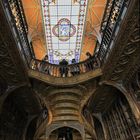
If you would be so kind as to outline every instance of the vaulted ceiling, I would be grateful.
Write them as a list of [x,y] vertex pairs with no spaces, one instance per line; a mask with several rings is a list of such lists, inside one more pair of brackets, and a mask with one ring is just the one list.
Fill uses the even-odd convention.
[[[60,59],[65,58],[71,60],[69,59],[76,58],[77,56],[77,61],[82,61],[86,59],[86,52],[90,52],[92,55],[94,50],[97,38],[100,38],[100,34],[99,31],[102,18],[104,11],[106,0],[67,0],[69,1],[63,0],[22,0],[25,14],[26,17],[29,30],[29,37],[31,38],[36,57],[36,58],[41,60],[45,55],[47,52],[49,56],[49,59]],[[80,26],[79,21],[80,23],[80,17],[83,18],[82,25],[81,33],[78,37],[78,34]],[[50,37],[52,42],[51,41],[51,46],[49,46],[49,38],[46,32],[46,31],[50,31],[53,35]],[[85,8],[84,17],[80,16],[80,11],[82,7]],[[45,15],[45,14],[44,10],[48,10],[46,9],[48,8],[49,13]],[[46,17],[48,16],[50,23],[46,22]],[[80,37],[79,41],[80,43],[78,47],[77,42],[78,44],[77,38]],[[66,29],[65,33],[59,31],[63,31],[63,29]],[[43,8],[44,4],[46,4],[46,8]],[[51,58],[51,51],[53,55]],[[73,15],[72,13],[71,11],[73,11]],[[54,62],[52,61],[52,63],[56,63]],[[46,3],[48,2],[49,4]],[[83,6],[82,4],[83,1]],[[54,42],[56,41],[57,43]]]

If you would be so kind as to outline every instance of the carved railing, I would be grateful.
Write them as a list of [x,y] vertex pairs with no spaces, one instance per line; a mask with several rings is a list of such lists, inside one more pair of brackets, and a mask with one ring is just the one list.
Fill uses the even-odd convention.
[[99,60],[100,59],[102,65],[105,62],[111,50],[113,43],[113,41],[118,32],[121,21],[122,21],[125,14],[127,8],[128,2],[127,0],[108,0],[107,3],[105,11],[101,25],[101,34],[102,38],[100,43],[100,45],[98,41],[96,45],[95,51],[98,55]]
[[18,48],[21,52],[22,57],[26,63],[27,64],[29,64],[34,56],[34,52],[33,51],[31,42],[29,42],[28,37],[28,27],[24,13],[24,12],[21,0],[4,0],[3,3],[3,5],[5,9],[6,14],[11,26],[12,32],[13,30],[13,35],[15,38],[16,39]]
[[74,76],[94,70],[100,67],[100,63],[98,59],[99,58],[93,57],[91,58],[86,60],[82,62],[68,65],[62,65],[50,64],[49,62],[37,60],[38,59],[32,59],[31,64],[30,62],[30,67],[32,70],[36,70],[42,73],[53,76],[58,77],[70,77]]

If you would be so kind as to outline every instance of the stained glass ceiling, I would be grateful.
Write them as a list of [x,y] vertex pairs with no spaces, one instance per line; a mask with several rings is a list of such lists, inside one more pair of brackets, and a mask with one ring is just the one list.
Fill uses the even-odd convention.
[[80,58],[81,47],[83,35],[85,19],[86,14],[87,2],[89,0],[41,0],[42,9],[44,25],[46,44],[48,52],[48,54],[49,62],[59,64],[60,60],[65,59],[70,62],[74,57],[78,63]]
[[[24,11],[26,18],[28,26],[29,31],[28,32],[28,36],[32,42],[33,47],[36,59],[42,60],[49,50],[47,44],[47,39],[45,31],[45,26],[43,12],[42,3],[45,1],[37,0],[22,0]],[[96,43],[97,38],[100,39],[100,31],[99,33],[102,17],[104,12],[106,1],[107,0],[87,0],[86,3],[84,19],[83,24],[84,29],[81,35],[83,36],[80,43],[81,47],[80,48],[80,61],[87,59],[86,54],[86,52],[91,52],[89,53],[93,54]],[[54,26],[54,34],[53,34],[51,29],[52,36],[50,37],[54,36],[58,40],[56,42],[67,44],[61,48],[62,52],[66,51],[64,48],[71,46],[72,42],[70,45],[68,42],[77,37],[77,30],[78,24],[76,27],[76,21],[73,17],[79,16],[78,10],[80,9],[76,8],[78,14],[76,14],[76,11],[72,17],[66,15],[71,15],[68,10],[67,12],[68,7],[76,6],[74,7],[80,7],[80,1],[76,0],[71,0],[73,1],[67,0],[59,0],[48,1],[48,0],[45,2],[49,2],[47,7],[49,10],[49,14],[50,12],[50,5],[52,8],[56,7],[61,10],[60,16],[63,18],[60,18],[53,24],[52,29]],[[64,26],[64,29],[67,29],[67,34],[61,34],[61,38],[58,33],[60,30],[58,29],[63,29]],[[50,20],[55,18],[58,16],[53,12],[51,16],[49,18]],[[56,4],[60,1],[60,2],[63,1],[62,5],[60,5]],[[52,48],[52,51],[55,52],[55,48],[56,47]],[[75,57],[75,54],[72,55],[71,58]],[[62,19],[59,23],[58,25],[58,23],[59,19]],[[62,7],[66,9],[62,11],[62,9]],[[68,20],[63,19],[67,17]],[[59,24],[64,24],[64,25],[60,26]],[[66,41],[60,41],[63,40],[66,39]],[[70,49],[74,51],[76,50],[74,49]],[[71,2],[73,5],[69,4]],[[61,9],[59,7],[57,6],[61,6]],[[64,15],[63,13],[65,13],[65,17]],[[50,26],[51,28],[51,23]],[[54,59],[55,55],[53,58]]]

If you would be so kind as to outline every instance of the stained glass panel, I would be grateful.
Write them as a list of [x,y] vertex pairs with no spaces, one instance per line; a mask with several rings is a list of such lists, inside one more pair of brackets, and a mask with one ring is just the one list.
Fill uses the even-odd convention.
[[84,27],[86,13],[87,3],[88,0],[41,0],[42,9],[45,33],[46,44],[48,52],[49,60],[50,63],[60,63],[58,62],[62,60],[60,59],[67,59],[70,63],[73,58],[75,58],[77,62],[79,62],[81,50],[82,42]]

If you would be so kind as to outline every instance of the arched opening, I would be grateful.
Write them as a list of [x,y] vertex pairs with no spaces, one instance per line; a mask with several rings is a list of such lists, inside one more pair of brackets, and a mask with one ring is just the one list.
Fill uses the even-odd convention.
[[140,128],[135,114],[135,106],[131,105],[133,104],[132,100],[128,100],[132,98],[126,98],[129,97],[129,93],[126,93],[121,92],[121,89],[116,89],[118,88],[111,86],[113,85],[102,85],[102,90],[98,90],[98,91],[92,99],[91,101],[90,99],[89,109],[94,113],[100,113],[102,116],[103,122],[104,124],[105,138],[107,137],[107,139],[136,139],[138,138],[140,133]]
[[117,93],[118,97],[116,99],[112,104],[108,110],[103,114],[103,119],[105,126],[107,130],[108,135],[108,139],[136,139],[140,132],[140,129],[135,117],[129,104],[129,103],[124,95],[118,90]]
[[20,140],[22,139],[23,131],[24,133],[25,126],[27,122],[27,116],[26,112],[23,111],[25,110],[20,109],[20,106],[16,103],[16,99],[14,95],[9,95],[11,96],[8,96],[3,105],[1,114],[0,115],[0,139],[3,140],[12,140],[10,139]]
[[72,128],[68,127],[60,127],[62,128],[58,128],[58,129],[53,131],[50,136],[49,139],[50,140],[82,140],[82,138],[79,132],[76,130]]
[[26,128],[27,123],[29,118],[28,117],[33,115],[36,116],[41,112],[41,107],[38,101],[34,95],[33,94],[31,89],[25,86],[18,88],[13,91],[8,95],[3,103],[2,108],[0,115],[0,140],[22,140],[23,138],[24,132]]

